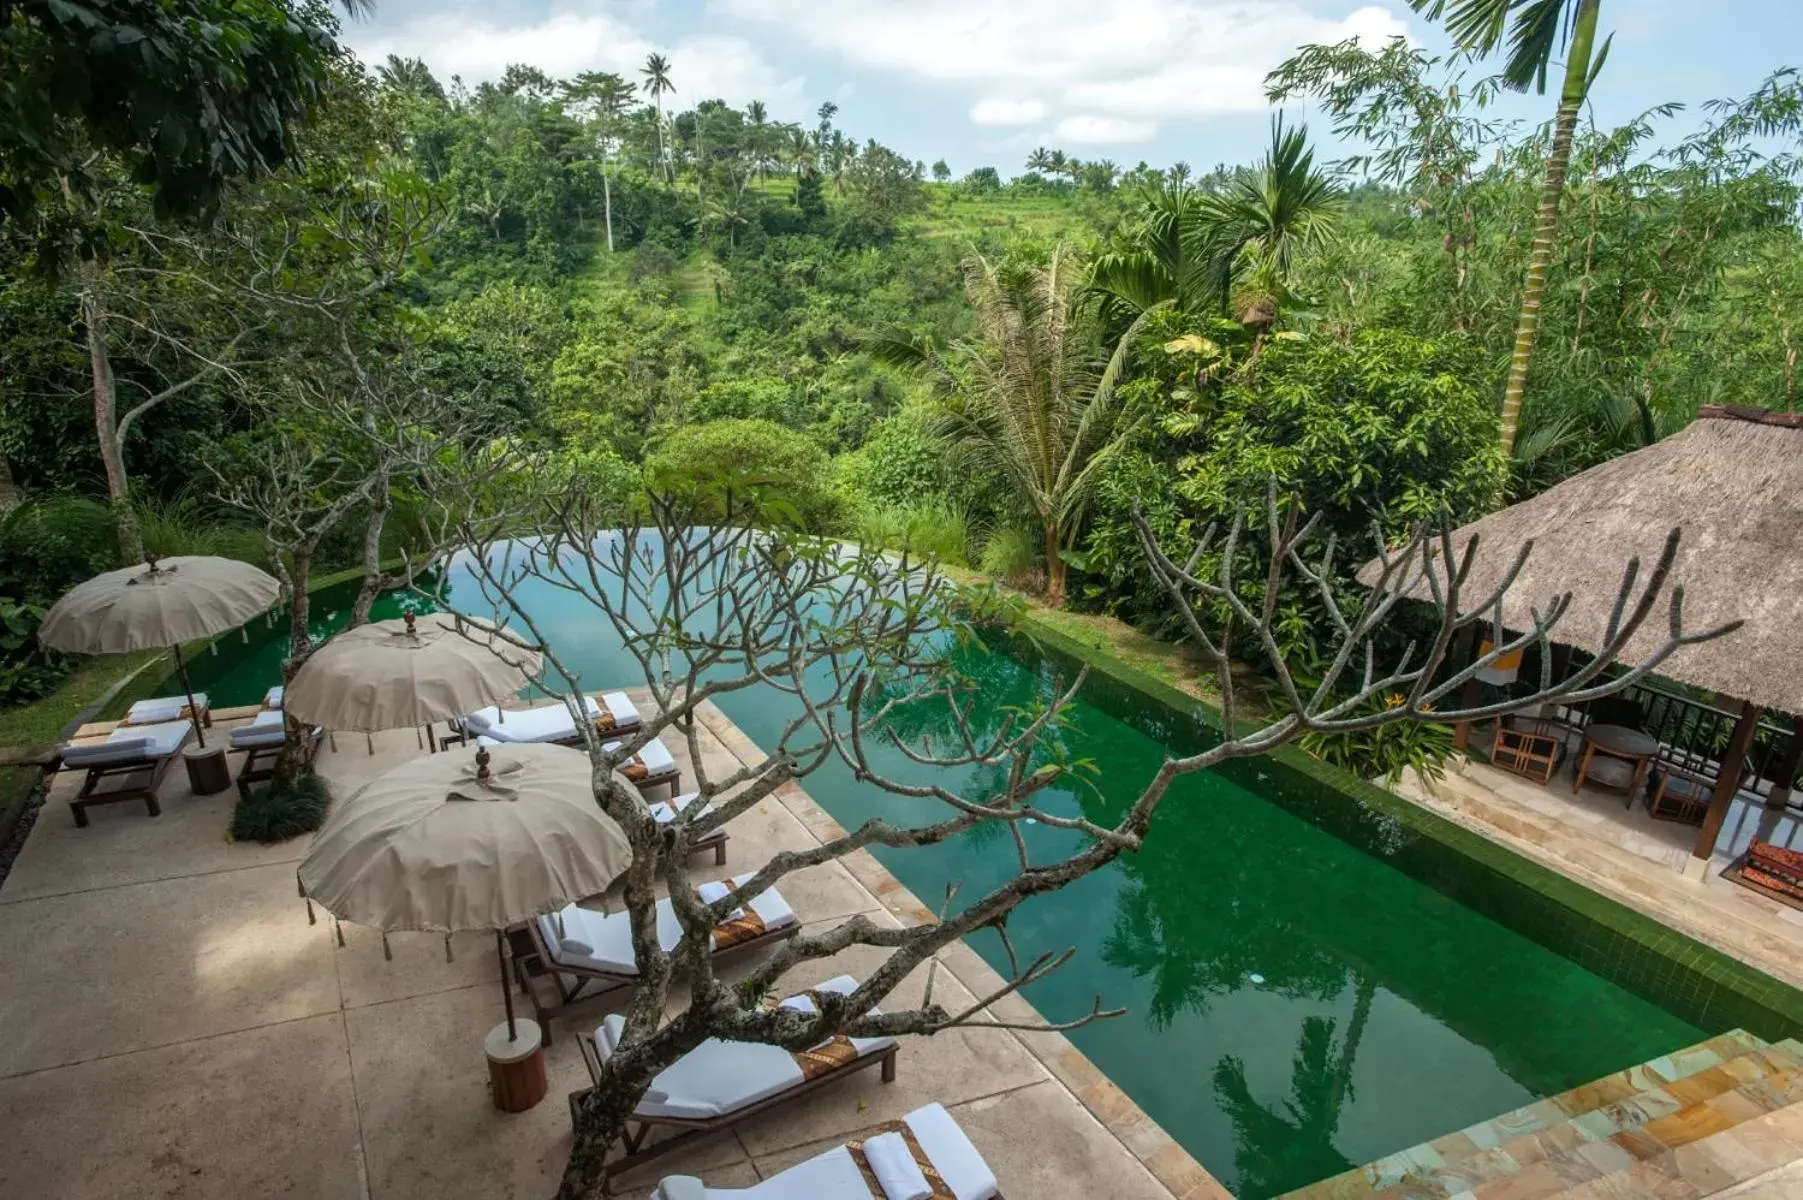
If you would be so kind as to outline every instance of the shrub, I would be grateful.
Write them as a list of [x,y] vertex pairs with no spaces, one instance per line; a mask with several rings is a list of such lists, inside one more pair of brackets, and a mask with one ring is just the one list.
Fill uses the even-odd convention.
[[730,419],[678,428],[645,460],[646,485],[656,493],[682,497],[693,506],[697,521],[726,517],[793,526],[819,533],[835,527],[842,514],[842,500],[827,484],[827,459],[822,449],[806,436],[766,420]]
[[[1381,778],[1393,785],[1410,766],[1429,781],[1444,777],[1443,762],[1453,753],[1453,726],[1436,722],[1405,720],[1368,730],[1328,734],[1308,732],[1298,740],[1301,748],[1315,757],[1366,779]],[[1369,708],[1380,712],[1385,702],[1374,699]]]
[[259,565],[267,563],[266,544],[262,534],[255,528],[205,511],[190,499],[142,505],[136,513],[146,552],[158,558],[181,555],[207,555],[230,558]]
[[980,570],[991,578],[1025,590],[1037,590],[1041,570],[1038,541],[1031,532],[1018,526],[999,527],[985,542],[980,560]]
[[234,840],[271,844],[317,830],[324,821],[331,799],[329,788],[323,777],[311,772],[302,774],[289,791],[278,792],[270,785],[252,788],[247,795],[242,794],[234,809],[231,831]]
[[912,506],[868,507],[859,511],[856,522],[856,535],[865,544],[899,550],[905,548],[914,556],[930,556],[958,565],[969,565],[970,532],[965,514],[943,499]]
[[21,504],[0,527],[0,588],[31,602],[51,603],[72,585],[119,565],[113,512],[105,505],[90,499],[71,496],[52,496]]

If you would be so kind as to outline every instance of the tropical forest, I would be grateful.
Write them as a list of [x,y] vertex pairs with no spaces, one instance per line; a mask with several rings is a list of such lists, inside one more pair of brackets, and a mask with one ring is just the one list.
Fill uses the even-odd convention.
[[[842,126],[832,101],[800,123],[694,92],[680,62],[655,53],[636,71],[555,77],[526,62],[473,87],[410,58],[363,62],[337,40],[348,14],[309,4],[0,4],[0,415],[0,706],[26,710],[80,682],[81,662],[42,648],[33,635],[45,607],[78,579],[149,555],[216,554],[270,565],[291,585],[403,554],[428,503],[416,474],[369,462],[357,430],[403,424],[435,440],[528,446],[582,487],[630,505],[648,490],[726,480],[717,505],[813,533],[924,556],[1086,629],[1171,651],[1182,677],[1184,628],[1148,574],[1134,520],[1178,541],[1280,492],[1348,541],[1392,536],[1419,519],[1467,520],[1674,432],[1709,404],[1796,411],[1803,318],[1803,77],[1784,63],[1700,110],[1661,105],[1618,127],[1596,124],[1584,91],[1608,63],[1593,3],[1545,36],[1513,38],[1469,3],[1442,6],[1457,50],[1433,55],[1403,39],[1302,46],[1264,80],[1274,110],[1306,106],[1311,123],[1279,116],[1252,162],[1121,163],[1048,146],[959,175]],[[1299,671],[1318,665],[1333,632],[1317,593],[1286,589],[1274,625]],[[1510,90],[1539,97],[1541,121],[1501,120],[1490,102]],[[1350,552],[1332,587],[1355,588]]]

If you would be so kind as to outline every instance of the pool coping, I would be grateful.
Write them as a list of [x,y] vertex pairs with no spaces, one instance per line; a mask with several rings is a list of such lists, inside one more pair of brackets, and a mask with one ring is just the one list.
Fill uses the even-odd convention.
[[[1309,755],[1291,744],[1257,757],[1280,770],[1303,777],[1336,796],[1393,821],[1411,832],[1463,857],[1498,881],[1526,891],[1553,908],[1542,922],[1542,931],[1557,928],[1561,936],[1550,941],[1535,933],[1527,934],[1595,973],[1700,1026],[1719,990],[1729,995],[1719,1001],[1737,1014],[1736,1025],[1771,1040],[1803,1036],[1803,992],[1719,949],[1703,943],[1493,839],[1433,812],[1407,797],[1361,779]],[[1220,709],[1129,665],[1105,649],[1090,645],[1036,620],[1028,613],[1016,619],[1010,631],[1082,664],[1178,713],[1198,714],[1218,730],[1221,723]],[[1563,926],[1561,915],[1569,913],[1610,936],[1599,938]],[[1453,898],[1469,903],[1468,897],[1454,893]]]
[[[1178,1200],[1234,1200],[1233,1194],[1114,1083],[1062,1033],[1054,1030],[1012,1030],[1017,1041]],[[936,922],[938,917],[865,848],[836,860],[896,919],[913,924]],[[981,996],[1005,987],[1005,979],[962,939],[938,953],[939,962],[973,995]],[[794,780],[778,787],[774,798],[815,837],[823,841],[844,837],[847,831]],[[713,736],[743,764],[764,759],[765,752],[709,699],[696,707],[697,717]],[[999,1000],[990,1010],[999,1020],[1044,1024],[1045,1018],[1018,992]]]

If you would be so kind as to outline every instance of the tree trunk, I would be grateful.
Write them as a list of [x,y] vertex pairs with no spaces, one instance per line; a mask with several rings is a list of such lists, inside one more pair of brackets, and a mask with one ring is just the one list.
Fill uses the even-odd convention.
[[1047,523],[1044,531],[1047,566],[1047,604],[1053,608],[1061,608],[1065,599],[1066,575],[1066,565],[1061,555],[1062,543],[1061,531],[1056,523]]
[[556,1200],[590,1200],[603,1194],[605,1163],[610,1151],[624,1136],[628,1120],[650,1082],[649,1076],[642,1087],[632,1088],[619,1079],[597,1087],[581,1101],[569,1157],[556,1194]]
[[1526,383],[1537,336],[1539,318],[1576,123],[1586,95],[1600,0],[1580,0],[1570,44],[1562,93],[1555,119],[1553,136],[1516,329],[1512,359],[1501,411],[1499,444],[1505,455],[1512,455]]
[[[292,591],[289,623],[290,651],[282,666],[284,689],[291,685],[296,674],[311,652],[309,591],[311,546],[292,551],[288,582]],[[291,715],[285,715],[286,737],[275,763],[270,788],[278,792],[291,789],[303,772],[304,736],[301,724]]]
[[604,199],[604,207],[607,243],[607,248],[610,255],[615,252],[614,236],[611,211],[611,198],[610,175],[604,158],[603,165]]
[[117,545],[122,563],[128,565],[140,562],[144,557],[141,535],[130,503],[128,478],[123,456],[123,447],[117,433],[115,383],[108,345],[107,312],[100,281],[100,268],[91,266],[80,302],[89,354],[97,439],[115,523]]
[[355,601],[349,628],[355,628],[368,622],[373,604],[381,588],[383,577],[381,561],[381,541],[387,515],[391,508],[387,472],[380,471],[371,489],[370,512],[365,534],[363,552],[363,579]]
[[10,464],[4,453],[0,453],[0,517],[10,512],[20,504],[20,495]]

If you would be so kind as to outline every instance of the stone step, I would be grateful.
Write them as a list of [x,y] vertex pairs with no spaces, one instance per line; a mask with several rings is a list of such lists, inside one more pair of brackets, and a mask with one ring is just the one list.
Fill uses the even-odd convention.
[[1768,1046],[1618,1101],[1611,1102],[1457,1163],[1414,1175],[1374,1195],[1382,1200],[1445,1200],[1499,1191],[1511,1199],[1557,1194],[1546,1187],[1593,1178],[1625,1167],[1641,1156],[1662,1152],[1669,1143],[1657,1132],[1668,1127],[1682,1131],[1686,1119],[1717,1129],[1722,1112],[1745,1116],[1769,1110],[1795,1079],[1799,1099],[1803,1099],[1803,1060]]
[[[1756,1182],[1803,1158],[1803,1104],[1793,1104],[1751,1116],[1732,1126],[1639,1159],[1614,1172],[1552,1194],[1559,1200],[1640,1200],[1645,1197],[1743,1197],[1747,1200],[1770,1200],[1797,1194],[1780,1184],[1775,1190]],[[1484,1200],[1498,1200],[1494,1194]]]
[[1575,1117],[1711,1068],[1767,1045],[1760,1038],[1741,1030],[1733,1030],[1672,1053],[1396,1153],[1288,1194],[1285,1200],[1362,1200],[1408,1179],[1463,1162],[1520,1137],[1560,1125]]
[[[1588,1185],[1590,1198],[1619,1196],[1703,1197],[1720,1187],[1702,1188],[1669,1182],[1705,1156],[1697,1144],[1744,1126],[1756,1130],[1764,1128],[1762,1119],[1803,1103],[1803,1072],[1776,1073],[1597,1142],[1554,1153],[1507,1176],[1452,1195],[1461,1200],[1564,1200]],[[1742,1130],[1741,1140],[1725,1139],[1716,1146],[1723,1156],[1742,1141],[1770,1135]],[[1803,1151],[1803,1143],[1787,1132],[1780,1154],[1795,1155]],[[1738,1168],[1749,1176],[1768,1168],[1750,1163]],[[1796,1117],[1785,1117],[1772,1127],[1782,1131]],[[1667,1181],[1648,1188],[1649,1179]]]

